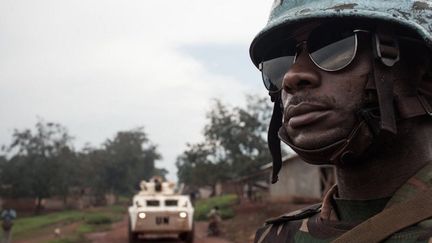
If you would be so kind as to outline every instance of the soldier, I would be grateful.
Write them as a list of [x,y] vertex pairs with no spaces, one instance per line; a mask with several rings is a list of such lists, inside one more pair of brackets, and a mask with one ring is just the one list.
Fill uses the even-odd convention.
[[268,23],[252,42],[250,52],[252,61],[262,73],[262,78],[274,104],[273,114],[268,134],[269,146],[273,159],[273,183],[277,182],[277,175],[281,167],[280,140],[289,145],[306,162],[317,165],[328,164],[334,165],[338,183],[324,196],[323,203],[267,221],[257,232],[254,242],[432,242],[432,138],[432,58],[432,2],[422,0],[276,0],[273,5]]

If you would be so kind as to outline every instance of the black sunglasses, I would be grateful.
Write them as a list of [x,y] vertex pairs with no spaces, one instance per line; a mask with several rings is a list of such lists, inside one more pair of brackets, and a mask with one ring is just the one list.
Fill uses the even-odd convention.
[[274,45],[267,52],[259,66],[265,86],[269,91],[279,91],[282,87],[283,78],[285,74],[295,62],[297,57],[301,51],[307,51],[310,58],[315,65],[322,70],[330,72],[340,71],[349,65],[355,58],[358,49],[359,41],[359,34],[364,33],[370,33],[369,31],[350,28],[338,28],[335,26],[323,25],[318,27],[311,31],[307,39],[299,42],[293,37],[285,39]]

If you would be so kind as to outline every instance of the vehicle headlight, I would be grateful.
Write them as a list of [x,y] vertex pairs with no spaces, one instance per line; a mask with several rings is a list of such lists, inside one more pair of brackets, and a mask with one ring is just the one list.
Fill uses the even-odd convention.
[[140,212],[139,214],[138,212],[138,217],[141,219],[145,219],[146,217],[146,213],[142,212]]
[[187,213],[185,212],[180,212],[179,215],[180,218],[186,218],[187,217]]

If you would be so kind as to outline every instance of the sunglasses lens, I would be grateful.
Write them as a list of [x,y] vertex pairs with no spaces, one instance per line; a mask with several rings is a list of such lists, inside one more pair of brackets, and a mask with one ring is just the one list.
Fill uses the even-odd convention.
[[[349,65],[355,57],[357,49],[357,37],[352,28],[340,24],[334,24],[322,25],[312,31],[309,36],[306,42],[308,51],[311,59],[318,67],[325,71],[338,71]],[[283,40],[278,43],[272,43],[272,47],[263,58],[264,61],[260,64],[260,68],[265,86],[269,91],[277,91],[281,89],[284,76],[294,63],[298,44],[298,40],[292,38]],[[340,26],[337,28],[334,26]]]
[[342,69],[349,65],[354,58],[356,53],[357,45],[356,35],[351,31],[348,35],[341,32],[336,33],[332,34],[326,34],[318,36],[318,34],[312,33],[308,41],[308,46],[311,58],[315,64],[324,70],[329,71],[337,71]]
[[270,91],[279,91],[282,87],[282,81],[285,74],[292,65],[294,60],[294,56],[283,56],[281,57],[275,58],[261,63],[261,68],[262,76],[264,83],[265,87]]

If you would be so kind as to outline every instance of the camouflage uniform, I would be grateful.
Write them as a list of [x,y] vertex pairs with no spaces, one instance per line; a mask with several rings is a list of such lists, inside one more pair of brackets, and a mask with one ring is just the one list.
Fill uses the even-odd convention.
[[[330,242],[342,234],[348,231],[358,224],[383,210],[399,203],[407,200],[417,192],[427,190],[432,190],[432,164],[428,164],[415,175],[406,182],[391,198],[363,201],[356,201],[342,200],[337,198],[337,187],[335,186],[328,192],[324,198],[323,203],[290,213],[267,221],[265,225],[256,232],[255,243],[272,243]],[[432,218],[406,228],[394,234],[384,242],[392,243],[401,242],[432,242]]]

